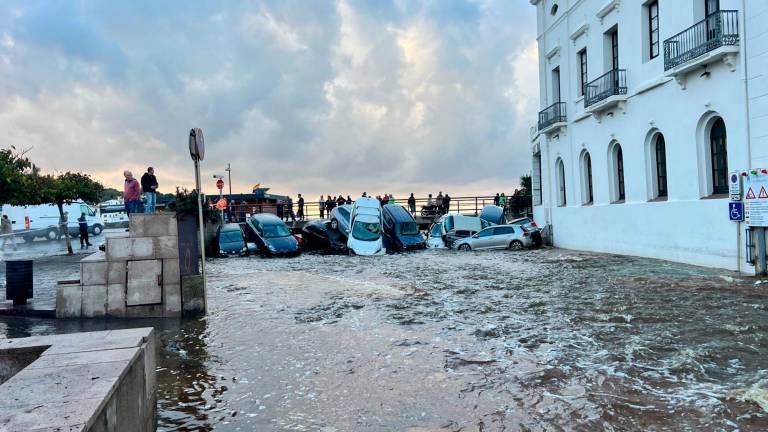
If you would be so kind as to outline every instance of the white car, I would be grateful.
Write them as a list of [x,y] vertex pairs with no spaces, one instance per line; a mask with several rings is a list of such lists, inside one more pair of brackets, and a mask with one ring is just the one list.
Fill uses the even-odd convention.
[[457,249],[463,251],[493,249],[507,249],[520,250],[527,247],[531,247],[533,243],[530,232],[523,227],[518,225],[496,225],[484,229],[470,237],[459,239],[453,244]]
[[356,200],[352,209],[350,220],[350,230],[347,242],[348,249],[355,254],[368,256],[373,255],[384,255],[386,251],[383,246],[382,233],[382,216],[380,203],[377,199],[371,198],[360,198]]
[[456,213],[444,215],[430,227],[427,243],[427,248],[450,248],[456,240],[470,236],[493,224],[478,217],[466,216]]

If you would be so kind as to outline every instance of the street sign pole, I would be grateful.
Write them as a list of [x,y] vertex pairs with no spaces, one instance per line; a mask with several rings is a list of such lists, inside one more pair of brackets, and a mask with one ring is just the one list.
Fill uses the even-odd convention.
[[189,144],[190,154],[194,162],[196,187],[197,191],[199,235],[199,239],[201,258],[201,269],[203,292],[204,293],[203,300],[203,314],[207,314],[207,288],[205,264],[205,232],[203,214],[203,207],[200,171],[200,162],[204,157],[204,141],[201,129],[197,128],[190,131]]

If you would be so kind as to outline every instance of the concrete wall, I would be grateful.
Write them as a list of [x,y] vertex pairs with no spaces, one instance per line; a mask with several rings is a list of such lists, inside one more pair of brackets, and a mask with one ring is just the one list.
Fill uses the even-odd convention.
[[[707,64],[708,76],[700,77],[703,67],[685,75],[684,86],[665,74],[663,44],[664,40],[688,28],[704,17],[698,1],[659,0],[660,55],[652,60],[648,56],[643,2],[613,2],[602,0],[559,1],[559,11],[554,17],[550,13],[553,1],[541,0],[537,3],[539,26],[539,54],[541,110],[553,102],[552,69],[560,67],[562,101],[566,103],[568,120],[565,128],[550,134],[533,134],[541,153],[543,202],[533,210],[538,224],[553,226],[555,245],[568,248],[644,256],[751,272],[743,257],[743,225],[728,221],[727,197],[711,195],[705,160],[707,155],[706,123],[717,115],[724,119],[728,135],[728,170],[746,169],[751,166],[746,119],[745,91],[743,81],[745,69],[738,52],[733,67],[720,60]],[[597,117],[589,114],[579,93],[578,51],[586,47],[588,55],[588,80],[593,80],[609,70],[606,59],[609,43],[604,33],[618,25],[620,68],[627,70],[628,93],[625,107],[615,106]],[[650,138],[655,133],[664,134],[669,197],[658,200],[655,194]],[[614,169],[609,150],[614,143],[620,144],[623,152],[626,196],[624,201],[617,204],[613,193]],[[594,203],[585,203],[586,175],[580,160],[585,151],[591,156]],[[565,168],[566,206],[559,206],[557,200],[558,188],[555,165],[561,159]],[[721,9],[741,9],[741,0],[721,0]],[[601,19],[596,13],[611,3],[617,5]]]
[[0,386],[0,430],[7,431],[67,430],[109,432],[135,431],[140,432],[156,430],[156,377],[155,339],[152,328],[136,329],[95,332],[4,340],[0,354],[34,350],[43,351],[39,357]]

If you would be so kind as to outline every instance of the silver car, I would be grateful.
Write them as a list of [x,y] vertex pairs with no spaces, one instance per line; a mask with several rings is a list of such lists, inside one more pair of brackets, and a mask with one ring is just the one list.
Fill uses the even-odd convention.
[[532,245],[531,234],[524,227],[511,225],[496,225],[484,229],[475,234],[470,237],[459,239],[453,244],[457,249],[462,251],[492,249],[507,249],[520,250]]
[[338,231],[345,237],[347,237],[350,231],[350,221],[352,209],[352,205],[345,204],[345,205],[338,206],[333,208],[330,214],[331,224],[331,228]]

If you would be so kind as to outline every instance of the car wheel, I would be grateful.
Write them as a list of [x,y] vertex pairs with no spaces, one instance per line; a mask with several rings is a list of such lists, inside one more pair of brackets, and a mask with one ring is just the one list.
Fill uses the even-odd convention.
[[30,243],[34,240],[35,236],[31,235],[26,235],[22,237],[25,243]]
[[49,229],[46,234],[46,237],[47,239],[52,241],[57,239],[58,237],[58,230],[54,229]]
[[335,230],[338,230],[339,225],[338,220],[334,219],[332,219],[331,222],[331,228]]
[[102,230],[102,226],[100,225],[94,225],[92,229],[94,237],[95,236],[97,236],[101,234]]
[[464,251],[469,251],[471,250],[471,246],[468,244],[461,244],[458,248],[459,250]]
[[509,248],[509,249],[516,250],[522,250],[524,247],[523,243],[521,241],[517,240],[514,240],[510,243]]

